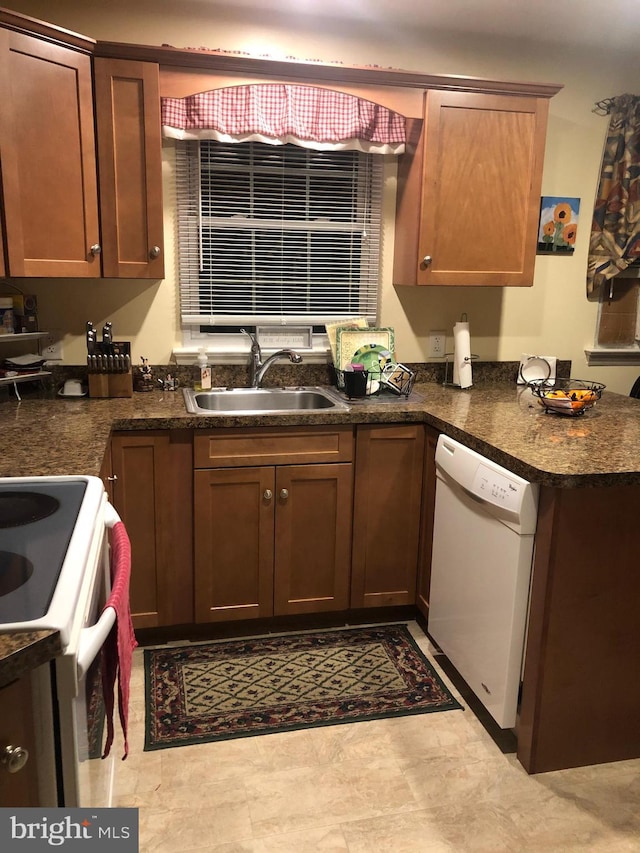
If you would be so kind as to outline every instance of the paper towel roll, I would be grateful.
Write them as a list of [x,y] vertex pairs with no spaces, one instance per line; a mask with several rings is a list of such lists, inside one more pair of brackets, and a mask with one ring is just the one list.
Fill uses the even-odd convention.
[[471,356],[469,323],[460,321],[454,325],[454,350],[453,383],[463,388],[469,388],[472,384],[472,369]]

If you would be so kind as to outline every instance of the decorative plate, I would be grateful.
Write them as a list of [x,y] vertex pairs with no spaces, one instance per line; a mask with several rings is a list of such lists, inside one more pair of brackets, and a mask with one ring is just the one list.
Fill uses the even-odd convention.
[[381,373],[386,364],[390,363],[392,359],[390,351],[380,344],[366,344],[355,352],[351,360],[351,364],[360,364],[364,366],[365,370],[375,373]]
[[[378,370],[386,363],[394,358],[395,345],[393,328],[383,328],[349,329],[338,328],[336,345],[338,362],[335,366],[342,371],[356,359],[356,363],[362,363],[366,370],[373,366]],[[386,354],[381,365],[380,356],[383,350]],[[367,354],[367,362],[359,360],[365,357]]]

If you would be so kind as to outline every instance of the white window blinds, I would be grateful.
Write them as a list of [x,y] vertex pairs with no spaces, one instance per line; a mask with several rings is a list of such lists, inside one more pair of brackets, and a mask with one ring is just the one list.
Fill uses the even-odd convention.
[[181,308],[183,324],[230,325],[265,323],[292,323],[321,324],[342,316],[367,316],[373,325],[376,321],[379,275],[383,158],[356,151],[315,151],[291,145],[270,145],[254,142],[235,144],[204,140],[199,142],[177,142],[177,197]]

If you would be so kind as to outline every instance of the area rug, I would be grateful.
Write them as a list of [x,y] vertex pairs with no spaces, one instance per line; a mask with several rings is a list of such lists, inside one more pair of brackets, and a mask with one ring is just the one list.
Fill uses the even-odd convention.
[[145,649],[146,730],[144,751],[328,725],[458,709],[462,707],[451,695],[416,644],[405,625],[392,625],[290,634],[210,643]]

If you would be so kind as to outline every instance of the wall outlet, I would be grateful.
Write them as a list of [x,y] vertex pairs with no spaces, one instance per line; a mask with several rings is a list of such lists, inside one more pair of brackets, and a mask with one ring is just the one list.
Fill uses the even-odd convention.
[[63,360],[63,333],[53,331],[48,333],[46,337],[41,340],[41,356],[47,360]]
[[430,357],[441,358],[445,356],[446,336],[446,332],[441,330],[439,331],[429,331],[428,348],[427,356]]

